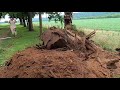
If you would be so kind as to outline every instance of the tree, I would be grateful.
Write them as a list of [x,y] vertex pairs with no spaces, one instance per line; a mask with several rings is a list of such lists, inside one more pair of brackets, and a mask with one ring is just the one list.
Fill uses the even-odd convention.
[[64,22],[64,28],[68,25],[70,25],[71,29],[73,27],[72,22],[72,17],[73,19],[72,12],[64,12],[64,17],[61,15],[60,14],[62,13],[58,12],[48,12],[46,13],[50,16],[48,16],[49,21],[53,19],[54,19],[55,22],[60,21],[63,28],[63,20]]
[[17,12],[16,17],[17,18],[19,18],[20,24],[20,25],[24,25],[22,26],[26,27],[25,19],[25,15],[26,16],[24,12]]
[[49,17],[49,21],[50,20],[54,19],[56,21],[54,22],[59,21],[61,22],[61,25],[63,25],[63,20],[64,22],[64,28],[68,25],[72,25],[72,12],[64,12],[64,18],[61,14],[60,16],[61,13],[57,12],[48,12],[49,16],[48,19]]
[[[29,24],[28,20],[29,22],[28,17],[28,12],[23,12],[24,16],[23,14],[24,18],[23,16],[24,27],[26,25],[28,29],[30,27],[28,26]],[[36,13],[37,12],[31,12],[31,16],[32,18],[30,19],[34,18],[34,17]],[[27,21],[27,26],[26,24]],[[32,23],[31,25],[33,25]],[[29,31],[30,31],[30,30],[29,29]]]
[[20,25],[23,25],[23,21],[21,17],[20,19],[19,17]]
[[26,21],[25,21],[28,16],[26,15],[28,15],[27,12],[8,12],[6,13],[10,16],[8,17],[17,18],[15,19],[19,18],[20,24],[20,25],[24,25],[22,26],[26,27]]
[[17,18],[15,19],[19,18],[20,24],[20,25],[24,25],[25,27],[23,20],[24,15],[23,12],[7,12],[7,14],[8,14],[10,18]]
[[[10,17],[17,18],[19,18],[20,21],[20,25],[24,25],[24,27],[28,26],[29,30],[29,31],[33,31],[33,29],[32,18],[35,16],[36,12],[6,12],[8,13]],[[26,22],[27,20],[27,24],[26,26]]]
[[50,22],[53,18],[55,22],[60,21],[61,25],[61,27],[63,27],[63,23],[64,19],[62,15],[61,16],[61,12],[47,12],[48,16],[49,14],[48,18]]
[[17,12],[16,18],[19,18],[20,22],[20,25],[24,25],[22,26],[26,27],[26,21],[25,21],[27,17],[27,12]]
[[41,16],[42,12],[39,12],[39,18],[40,30],[40,38],[41,40],[42,30],[42,14]]
[[5,12],[0,12],[0,18],[4,18],[7,13]]
[[33,29],[32,16],[32,12],[28,12],[28,21],[29,31],[35,31]]

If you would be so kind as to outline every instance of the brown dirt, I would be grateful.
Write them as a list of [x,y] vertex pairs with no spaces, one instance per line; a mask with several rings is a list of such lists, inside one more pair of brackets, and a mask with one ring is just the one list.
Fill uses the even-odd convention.
[[[117,69],[109,69],[107,67],[106,62],[112,59],[120,59],[120,57],[117,55],[104,51],[100,54],[99,54],[98,58],[94,57],[96,55],[92,54],[93,55],[89,56],[87,60],[85,60],[86,57],[84,53],[76,51],[66,50],[68,51],[52,50],[45,50],[41,49],[41,50],[34,48],[29,48],[21,52],[16,53],[13,57],[9,62],[7,62],[5,66],[0,68],[0,77],[3,78],[109,78],[113,76],[114,74],[116,75],[120,73],[118,70],[120,69],[120,64],[116,63],[118,64]],[[112,72],[110,71],[112,70]]]

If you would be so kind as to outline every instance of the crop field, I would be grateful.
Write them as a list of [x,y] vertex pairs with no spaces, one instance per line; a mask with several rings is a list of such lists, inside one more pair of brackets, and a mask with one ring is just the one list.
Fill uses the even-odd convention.
[[[96,29],[110,31],[120,31],[120,18],[103,18],[101,19],[87,19],[73,20],[73,24],[77,26],[77,28],[83,28]],[[47,21],[43,21],[43,25],[46,26],[60,26],[61,28],[61,26],[60,22],[55,23],[54,21],[49,21],[51,22]],[[34,22],[34,25],[39,25],[39,23],[38,22]]]

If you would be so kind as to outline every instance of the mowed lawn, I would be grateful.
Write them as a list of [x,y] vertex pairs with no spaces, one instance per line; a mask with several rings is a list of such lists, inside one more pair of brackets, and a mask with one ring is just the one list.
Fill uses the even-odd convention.
[[[101,30],[114,31],[120,31],[120,18],[104,18],[100,19],[87,19],[73,20],[73,24],[77,26],[77,28],[82,28],[97,29]],[[53,21],[48,22],[50,21],[43,21],[43,25],[46,26],[61,26],[60,22],[56,23]],[[39,25],[39,23],[38,22],[34,22],[34,25]]]
[[[8,39],[2,40],[0,42],[0,63],[1,65],[7,60],[15,54],[16,52],[21,51],[28,47],[33,46],[38,43],[40,43],[39,36],[39,27],[34,27],[35,31],[30,32],[29,30],[24,27],[19,25],[17,25],[17,33],[18,33],[17,37],[14,38],[14,37]],[[0,36],[2,36],[2,34],[7,32],[9,30],[8,26],[9,28],[9,25],[0,25],[1,30],[0,31]],[[8,36],[11,36],[11,34],[8,34]]]

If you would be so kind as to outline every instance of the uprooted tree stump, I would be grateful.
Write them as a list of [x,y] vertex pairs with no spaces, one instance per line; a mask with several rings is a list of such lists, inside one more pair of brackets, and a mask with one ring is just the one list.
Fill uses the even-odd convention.
[[94,44],[90,39],[91,38],[94,36],[96,31],[94,31],[87,35],[83,34],[81,34],[73,30],[70,30],[58,29],[54,27],[53,27],[49,29],[42,34],[42,38],[43,44],[40,46],[38,44],[37,47],[40,48],[41,48],[41,47],[45,49],[51,49],[64,48],[68,49],[77,50],[88,53],[88,55],[91,53],[96,52],[97,52],[97,51],[99,47]]

